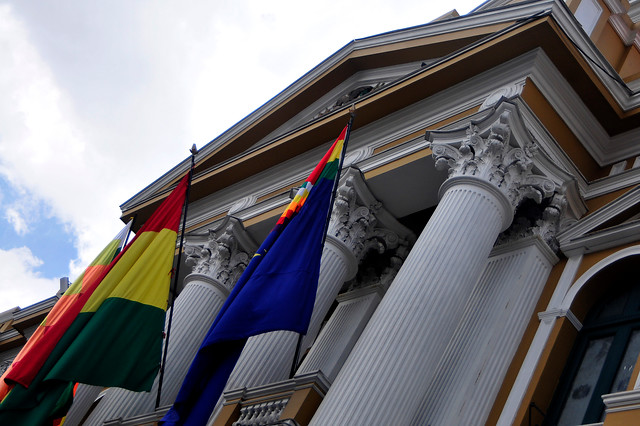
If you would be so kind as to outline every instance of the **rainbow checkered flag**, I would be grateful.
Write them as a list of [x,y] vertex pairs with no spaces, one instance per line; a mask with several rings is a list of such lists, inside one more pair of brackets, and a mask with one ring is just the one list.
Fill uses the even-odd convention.
[[205,425],[238,359],[246,341],[251,336],[277,330],[289,330],[302,334],[306,333],[314,305],[326,224],[344,145],[348,134],[348,124],[296,195],[241,276],[213,323],[198,352],[183,383],[175,403],[162,421],[164,425]]

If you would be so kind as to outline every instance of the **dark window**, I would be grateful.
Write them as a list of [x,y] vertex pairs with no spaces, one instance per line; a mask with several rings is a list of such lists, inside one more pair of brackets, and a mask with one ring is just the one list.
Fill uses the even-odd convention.
[[552,425],[573,425],[600,422],[604,417],[604,405],[601,395],[627,390],[633,369],[640,353],[640,286],[626,286],[615,293],[609,295],[591,309],[579,334],[553,399],[545,424]]

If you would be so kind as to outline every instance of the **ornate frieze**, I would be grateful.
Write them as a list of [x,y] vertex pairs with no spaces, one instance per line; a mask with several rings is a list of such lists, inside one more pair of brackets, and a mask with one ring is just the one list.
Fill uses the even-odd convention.
[[246,233],[237,219],[228,217],[220,228],[209,230],[206,242],[199,244],[188,243],[185,245],[186,263],[192,266],[192,273],[207,275],[220,283],[230,290],[240,276],[251,259],[250,254],[256,247],[247,247],[248,236],[239,239],[239,233]]
[[378,82],[373,84],[360,86],[350,90],[342,95],[330,105],[324,108],[313,117],[315,119],[328,114],[344,106],[352,103],[358,99],[378,90],[389,83],[383,82]]
[[505,110],[490,127],[489,133],[484,138],[475,124],[471,123],[466,131],[466,136],[460,141],[458,146],[446,143],[430,143],[435,161],[435,166],[440,170],[448,170],[450,178],[463,176],[472,177],[483,180],[492,184],[504,194],[514,208],[525,198],[533,199],[538,203],[554,194],[557,185],[551,180],[533,172],[533,161],[537,148],[531,141],[524,141],[521,147],[511,140],[511,130],[508,122],[511,111]]

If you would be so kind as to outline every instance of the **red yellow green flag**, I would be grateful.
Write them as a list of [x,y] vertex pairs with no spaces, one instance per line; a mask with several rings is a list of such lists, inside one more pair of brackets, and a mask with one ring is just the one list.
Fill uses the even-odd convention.
[[102,251],[64,293],[21,350],[3,376],[0,385],[0,401],[10,386],[6,383],[19,383],[27,388],[39,370],[68,327],[75,318],[81,307],[82,296],[90,285],[105,269],[121,250],[131,226],[130,221]]
[[[69,405],[73,384],[77,382],[95,385],[120,387],[136,391],[149,391],[159,367],[162,347],[162,339],[177,233],[188,181],[186,176],[119,255],[100,272],[93,276],[77,288],[80,294],[72,305],[76,310],[71,321],[57,321],[58,326],[66,328],[35,375],[23,373],[5,377],[5,382],[18,383],[0,404],[0,424],[50,424],[50,420],[63,415]],[[28,387],[11,377],[25,377],[30,375],[32,379]]]

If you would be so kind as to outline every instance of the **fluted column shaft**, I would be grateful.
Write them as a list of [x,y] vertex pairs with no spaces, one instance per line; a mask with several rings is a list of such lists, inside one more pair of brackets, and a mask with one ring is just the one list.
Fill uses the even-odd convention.
[[500,231],[506,228],[512,219],[512,208],[506,197],[492,185],[482,180],[464,177],[445,181],[442,199],[351,354],[313,419],[312,424],[322,425],[333,424],[407,424],[419,407],[424,385],[432,380],[436,366],[460,319],[467,301]]
[[307,356],[296,372],[296,376],[320,370],[330,382],[334,380],[339,370],[363,329],[379,303],[385,290],[380,284],[360,289],[338,296],[338,305]]
[[[175,300],[171,338],[168,346],[167,359],[163,381],[160,405],[167,405],[173,403],[183,380],[196,353],[210,326],[229,293],[229,289],[210,277],[200,274],[191,274],[185,278],[185,288]],[[158,387],[158,376],[150,392],[134,392],[117,388],[109,389],[103,400],[97,406],[88,419],[88,424],[100,424],[106,420],[117,418],[126,418],[132,416],[151,412],[154,410]]]
[[436,377],[429,387],[423,401],[423,406],[412,424],[419,425],[484,425],[488,415],[513,356],[517,349],[551,269],[557,258],[540,238],[530,237],[521,241],[500,247],[490,260],[467,305],[464,316],[437,369]]

